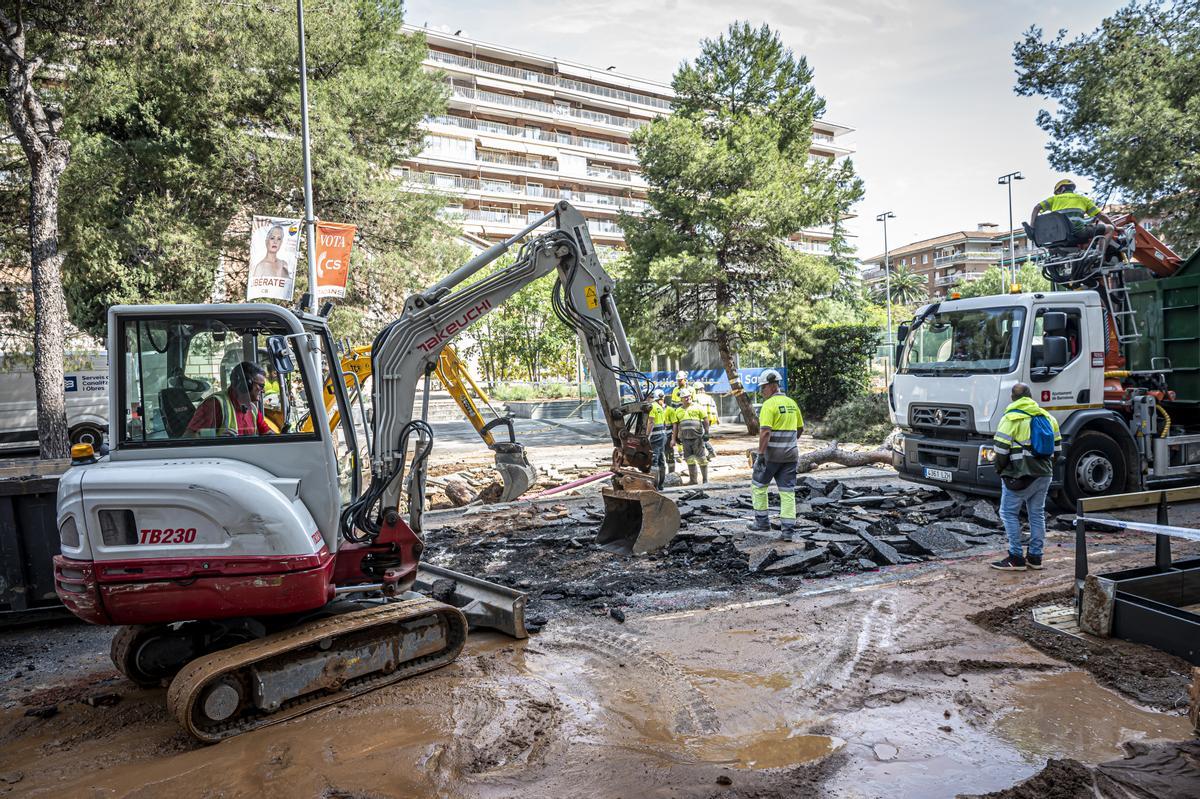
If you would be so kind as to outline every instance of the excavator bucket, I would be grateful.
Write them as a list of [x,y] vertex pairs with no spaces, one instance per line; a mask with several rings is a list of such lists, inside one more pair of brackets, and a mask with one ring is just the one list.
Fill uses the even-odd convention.
[[680,524],[680,513],[677,505],[661,493],[650,489],[633,491],[604,488],[602,492],[605,508],[604,518],[595,542],[608,550],[625,554],[643,554],[666,546],[678,532]]
[[493,445],[495,453],[495,466],[501,477],[503,486],[499,502],[509,502],[523,495],[537,479],[537,472],[528,461],[523,444],[499,442]]

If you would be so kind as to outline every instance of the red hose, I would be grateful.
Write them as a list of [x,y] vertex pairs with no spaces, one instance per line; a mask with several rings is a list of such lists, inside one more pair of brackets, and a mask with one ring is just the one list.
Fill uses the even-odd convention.
[[606,470],[583,478],[578,479],[525,498],[531,500],[536,499],[555,494],[596,481],[613,475],[613,472]]

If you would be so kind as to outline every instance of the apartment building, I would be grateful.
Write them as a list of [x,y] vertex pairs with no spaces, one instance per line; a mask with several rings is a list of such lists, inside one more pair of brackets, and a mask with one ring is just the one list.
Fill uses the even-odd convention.
[[[570,200],[588,220],[590,232],[598,248],[620,248],[625,243],[617,219],[620,211],[637,214],[647,210],[647,187],[629,139],[634,131],[656,117],[670,113],[673,93],[667,84],[514,49],[426,28],[407,26],[407,31],[424,33],[429,47],[425,67],[446,73],[452,91],[446,114],[426,120],[426,148],[402,168],[402,178],[418,187],[430,187],[454,196],[443,213],[460,222],[466,238],[486,245],[505,238],[548,211],[560,199]],[[837,159],[852,151],[835,140],[852,129],[818,120],[811,157]],[[833,231],[820,229],[794,233],[788,245],[809,252],[825,253]]]
[[[944,297],[956,287],[978,279],[991,267],[1010,265],[1009,247],[1010,231],[1001,229],[995,223],[980,223],[974,231],[958,231],[909,243],[889,249],[888,256],[892,270],[902,268],[926,277],[928,294],[930,298]],[[863,259],[862,280],[873,287],[884,283],[884,253]],[[1016,264],[1020,264],[1040,251],[1028,242],[1023,230],[1013,231]]]

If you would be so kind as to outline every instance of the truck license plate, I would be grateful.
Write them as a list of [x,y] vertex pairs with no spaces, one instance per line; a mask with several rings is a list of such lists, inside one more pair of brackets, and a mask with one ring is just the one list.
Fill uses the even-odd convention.
[[951,471],[931,468],[924,468],[924,475],[927,480],[928,479],[946,482],[952,482],[953,478]]

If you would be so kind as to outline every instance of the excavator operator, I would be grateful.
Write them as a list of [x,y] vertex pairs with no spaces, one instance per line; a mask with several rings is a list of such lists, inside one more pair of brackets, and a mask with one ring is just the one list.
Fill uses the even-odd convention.
[[1090,241],[1096,236],[1102,235],[1110,239],[1116,230],[1110,218],[1101,211],[1090,198],[1076,192],[1076,184],[1070,179],[1061,179],[1056,183],[1052,196],[1040,202],[1033,208],[1030,223],[1031,227],[1035,226],[1037,217],[1043,212],[1062,212],[1070,217],[1075,231],[1075,243],[1084,244]]
[[228,390],[209,396],[197,409],[187,427],[186,438],[217,436],[244,436],[267,435],[274,432],[267,423],[260,406],[266,382],[266,373],[260,366],[248,361],[243,361],[230,369]]

